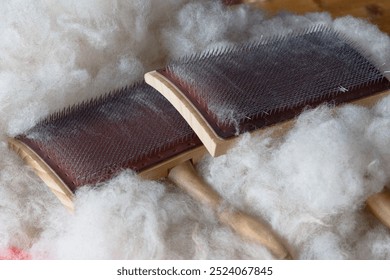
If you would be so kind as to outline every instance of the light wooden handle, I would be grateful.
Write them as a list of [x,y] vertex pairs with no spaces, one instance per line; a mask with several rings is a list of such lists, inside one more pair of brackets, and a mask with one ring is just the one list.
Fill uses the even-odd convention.
[[224,205],[222,198],[203,181],[197,174],[191,162],[187,161],[171,169],[168,178],[175,184],[183,189],[195,199],[212,207],[216,212],[221,222],[231,227],[236,232],[246,239],[260,244],[266,246],[278,259],[291,259],[291,255],[289,253],[269,227],[253,217],[246,214],[223,207]]
[[369,210],[385,225],[389,228],[390,228],[390,193],[386,188],[381,192],[373,195],[368,198],[366,202]]

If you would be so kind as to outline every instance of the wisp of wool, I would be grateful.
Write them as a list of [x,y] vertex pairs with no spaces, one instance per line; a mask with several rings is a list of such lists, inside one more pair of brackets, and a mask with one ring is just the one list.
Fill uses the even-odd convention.
[[[68,213],[45,185],[6,145],[6,138],[25,131],[50,113],[140,80],[145,72],[161,67],[171,60],[197,52],[303,29],[317,23],[331,26],[354,41],[389,78],[390,58],[390,38],[363,20],[347,17],[333,20],[327,13],[316,13],[300,16],[288,14],[267,18],[264,12],[244,5],[226,8],[220,1],[169,0],[99,1],[82,0],[52,1],[17,0],[0,3],[0,154],[0,252],[12,247],[20,248],[36,259],[268,259],[273,257],[264,247],[245,241],[219,222],[209,208],[198,204],[166,180],[154,181],[143,180],[129,170],[97,186],[85,186],[75,194],[75,214]],[[240,210],[265,219],[295,251],[299,259],[390,259],[389,231],[363,208],[369,196],[381,190],[390,179],[390,98],[386,98],[371,109],[348,105],[336,109],[325,106],[304,112],[285,136],[275,139],[270,133],[259,136],[246,135],[225,155],[217,158],[205,157],[196,168],[200,174],[227,201]]]

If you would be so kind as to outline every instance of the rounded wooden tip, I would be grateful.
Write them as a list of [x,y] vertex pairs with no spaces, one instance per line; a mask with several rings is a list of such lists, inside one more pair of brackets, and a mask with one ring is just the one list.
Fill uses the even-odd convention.
[[390,191],[386,188],[381,192],[373,195],[368,198],[366,202],[367,203],[367,207],[375,217],[376,217],[385,225],[389,228],[390,228]]

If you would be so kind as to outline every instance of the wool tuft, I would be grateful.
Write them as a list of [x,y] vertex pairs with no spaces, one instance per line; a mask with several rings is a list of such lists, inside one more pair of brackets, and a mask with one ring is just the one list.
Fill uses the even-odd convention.
[[[225,7],[218,1],[167,0],[108,1],[73,0],[52,2],[46,1],[19,0],[0,3],[0,152],[0,252],[21,250],[34,259],[268,259],[273,257],[265,248],[243,241],[229,229],[220,224],[210,209],[198,204],[167,181],[143,181],[130,171],[125,171],[111,180],[96,186],[84,186],[76,195],[74,214],[69,214],[45,185],[6,145],[6,138],[25,131],[50,113],[140,80],[145,72],[164,66],[170,60],[217,47],[228,46],[272,35],[303,29],[317,23],[329,25],[348,37],[371,58],[386,75],[390,78],[390,38],[363,20],[347,17],[333,20],[327,13],[314,13],[303,16],[284,14],[268,19],[262,11],[243,6]],[[371,109],[348,105],[337,109],[326,106],[304,112],[285,136],[275,139],[270,133],[259,136],[246,135],[228,154],[214,159],[207,155],[197,166],[198,171],[223,197],[237,208],[264,219],[281,235],[300,259],[390,259],[390,231],[364,210],[366,199],[383,188],[390,180],[390,98],[386,98]]]

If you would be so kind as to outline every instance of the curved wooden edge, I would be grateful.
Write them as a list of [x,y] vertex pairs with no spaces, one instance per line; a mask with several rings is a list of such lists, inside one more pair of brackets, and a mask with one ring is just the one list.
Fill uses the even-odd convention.
[[72,212],[74,211],[74,206],[73,202],[74,194],[62,180],[58,176],[46,163],[39,155],[35,153],[32,149],[22,142],[14,138],[8,138],[8,144],[9,148],[16,152],[24,162],[33,168],[33,170],[44,182],[65,207]]
[[[8,145],[10,149],[16,152],[19,156],[27,165],[31,166],[34,172],[49,188],[61,202],[64,206],[72,212],[74,211],[74,194],[49,165],[36,153],[26,144],[14,138],[8,138]],[[190,160],[194,163],[198,162],[207,152],[203,145],[192,149],[177,156],[169,159],[137,174],[144,179],[149,179],[153,180],[167,177],[170,170],[177,165],[186,161]]]
[[[165,77],[156,71],[152,71],[145,74],[145,82],[147,83],[161,93],[175,108],[182,116],[199,137],[211,156],[216,157],[224,154],[239,141],[241,135],[228,139],[224,139],[217,135],[210,125],[204,118],[199,111],[178,87]],[[266,131],[272,130],[272,136],[281,136],[294,124],[294,120],[284,122],[268,127],[256,130],[251,132],[252,135],[262,134]]]
[[156,71],[151,71],[153,72],[146,73],[144,77],[146,83],[147,83],[161,93],[175,108],[187,122],[201,140],[204,145],[210,154],[215,157],[224,154],[230,148],[232,144],[236,142],[236,138],[225,140],[218,136],[196,108],[176,86],[162,75]]

